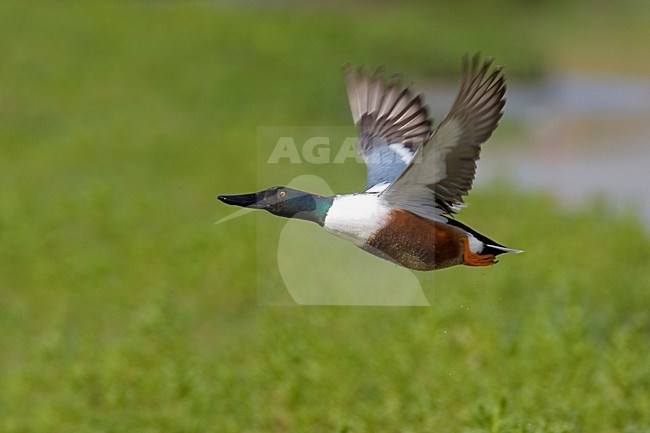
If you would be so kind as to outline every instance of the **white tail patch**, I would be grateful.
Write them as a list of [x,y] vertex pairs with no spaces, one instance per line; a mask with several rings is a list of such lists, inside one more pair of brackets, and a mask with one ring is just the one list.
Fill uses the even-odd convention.
[[495,249],[496,249],[517,254],[523,253],[525,251],[516,249],[505,247],[488,244],[485,245]]
[[469,233],[467,233],[467,235],[470,251],[473,253],[480,253],[483,249],[485,244],[477,239],[476,237]]

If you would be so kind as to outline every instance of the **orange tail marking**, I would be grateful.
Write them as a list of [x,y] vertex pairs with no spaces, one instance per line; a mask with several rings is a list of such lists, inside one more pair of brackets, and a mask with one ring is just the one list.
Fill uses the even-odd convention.
[[488,266],[492,265],[496,263],[495,256],[491,254],[479,255],[481,254],[474,253],[470,250],[468,238],[463,236],[462,241],[464,245],[464,256],[463,254],[464,263],[462,264],[469,266]]

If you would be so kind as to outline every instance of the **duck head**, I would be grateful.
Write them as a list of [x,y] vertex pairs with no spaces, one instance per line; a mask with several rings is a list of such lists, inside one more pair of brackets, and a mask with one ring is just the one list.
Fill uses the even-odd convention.
[[333,201],[333,197],[325,197],[282,186],[275,186],[259,192],[247,194],[233,195],[219,195],[218,199],[229,205],[265,210],[275,215],[288,218],[296,218],[315,222],[322,226],[326,215]]

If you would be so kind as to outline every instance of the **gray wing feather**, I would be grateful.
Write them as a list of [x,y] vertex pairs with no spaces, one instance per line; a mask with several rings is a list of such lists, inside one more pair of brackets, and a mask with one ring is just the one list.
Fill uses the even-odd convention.
[[449,113],[429,140],[422,145],[415,153],[412,161],[404,171],[381,195],[395,207],[407,210],[428,218],[436,218],[442,213],[453,213],[456,207],[463,203],[463,196],[467,194],[472,186],[476,169],[476,162],[479,158],[481,144],[487,140],[497,126],[505,103],[505,78],[500,67],[491,70],[492,59],[487,59],[481,64],[477,53],[470,62],[466,55],[463,59],[463,71],[460,85],[456,99]]
[[380,183],[391,183],[406,168],[415,150],[421,146],[431,134],[432,121],[428,116],[427,110],[422,101],[421,95],[414,95],[409,87],[403,87],[399,76],[394,76],[386,83],[383,78],[383,71],[379,67],[372,75],[362,68],[358,69],[347,67],[345,71],[346,85],[353,119],[360,132],[360,138],[356,149],[364,160],[368,171],[366,190]]

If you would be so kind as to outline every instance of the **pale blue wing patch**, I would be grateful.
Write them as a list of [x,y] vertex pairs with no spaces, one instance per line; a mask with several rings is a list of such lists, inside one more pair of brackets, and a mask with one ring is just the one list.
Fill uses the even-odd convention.
[[399,176],[405,169],[411,161],[413,154],[411,150],[398,143],[396,144],[386,144],[367,147],[365,151],[362,155],[367,167],[367,175],[366,190],[369,190],[378,185],[383,184],[389,184]]

